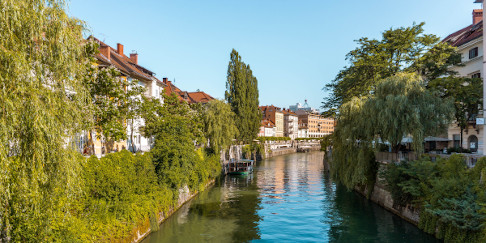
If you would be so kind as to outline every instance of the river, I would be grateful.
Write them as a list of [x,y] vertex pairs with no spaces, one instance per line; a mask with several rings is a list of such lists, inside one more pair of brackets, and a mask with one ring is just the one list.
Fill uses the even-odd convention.
[[226,176],[217,181],[215,185],[202,193],[186,204],[161,225],[159,231],[152,233],[143,241],[144,243],[175,242],[394,242],[438,242],[434,237],[424,233],[416,227],[357,194],[333,183],[327,174],[323,172],[323,152],[312,152],[273,157],[257,163],[254,173],[247,177]]

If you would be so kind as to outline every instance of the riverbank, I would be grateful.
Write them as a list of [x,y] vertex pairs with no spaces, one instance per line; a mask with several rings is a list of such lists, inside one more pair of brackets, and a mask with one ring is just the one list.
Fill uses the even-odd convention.
[[[202,192],[202,191],[191,192],[187,186],[186,187],[179,189],[179,193],[177,205],[166,212],[159,212],[157,215],[158,219],[157,220],[158,225],[160,225],[168,218],[176,212],[185,204],[191,200],[200,193]],[[137,227],[134,234],[127,238],[127,242],[140,242],[144,239],[151,233],[153,232],[150,226],[150,221],[148,218],[145,223],[141,227]],[[208,189],[213,185],[214,185],[215,179],[213,179],[204,186],[204,191]]]
[[[159,212],[157,215],[158,218],[157,221],[160,226],[167,219],[172,215],[178,211],[182,206],[191,200],[200,193],[203,191],[191,193],[187,187],[179,190],[179,198],[176,206],[170,209],[166,212]],[[150,226],[150,222],[147,218],[143,225],[134,229],[134,233],[128,238],[128,241],[133,242],[140,242],[148,236],[152,231]],[[299,152],[298,151],[297,147],[282,148],[270,149],[270,146],[266,146],[265,152],[266,150],[265,158],[269,158],[282,155],[287,155]],[[233,146],[229,153],[230,158],[241,155],[241,151],[242,145],[238,146]],[[207,190],[214,184],[215,180],[213,179],[204,187],[204,191]],[[321,146],[313,146],[309,148],[309,151],[319,151]]]
[[[417,209],[408,205],[404,207],[399,205],[395,204],[391,194],[386,187],[384,180],[377,176],[376,182],[374,184],[370,194],[370,188],[368,186],[356,187],[353,189],[362,196],[366,198],[390,212],[411,223],[417,227],[419,223],[420,219],[420,210]],[[329,173],[330,167],[328,161],[329,157],[325,156],[323,161],[324,165],[324,170]]]
[[355,191],[362,195],[363,197],[367,197],[369,194],[369,200],[377,204],[405,220],[413,224],[418,227],[419,222],[420,218],[420,211],[410,206],[403,207],[395,204],[392,198],[391,194],[386,188],[382,181],[377,181],[374,186],[370,196],[369,193],[369,188],[365,187],[360,188],[358,187],[355,188]]
[[255,241],[270,242],[287,241],[291,238],[293,242],[405,242],[413,242],[436,243],[435,239],[394,214],[335,183],[327,175],[323,175],[323,152],[311,152],[307,153],[296,153],[268,158],[256,164],[253,176],[230,176],[219,178],[211,188],[202,192],[183,206],[162,224],[159,230],[145,238],[144,243],[201,242],[251,242]]

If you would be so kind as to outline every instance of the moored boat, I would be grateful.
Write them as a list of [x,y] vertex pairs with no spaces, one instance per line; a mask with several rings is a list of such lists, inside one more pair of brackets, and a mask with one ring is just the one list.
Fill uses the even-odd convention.
[[254,160],[244,159],[237,160],[233,159],[229,161],[227,169],[227,173],[231,175],[247,175],[253,171],[253,166]]

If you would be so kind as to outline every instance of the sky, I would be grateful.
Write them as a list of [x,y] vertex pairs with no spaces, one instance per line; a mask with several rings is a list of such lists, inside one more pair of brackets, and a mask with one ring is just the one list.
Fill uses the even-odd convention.
[[356,47],[354,40],[364,37],[380,38],[383,31],[391,28],[406,27],[425,21],[425,32],[442,38],[472,23],[472,9],[482,7],[473,0],[367,0],[239,0],[70,0],[68,14],[86,22],[88,29],[86,35],[93,35],[116,49],[116,43],[124,44],[125,56],[135,50],[139,55],[138,60],[140,65],[154,72],[159,79],[167,77],[183,90],[191,91],[202,90],[216,98],[224,99],[227,70],[230,54],[233,48],[238,51],[244,62],[250,66],[259,83],[260,105],[273,105],[285,108],[298,102],[303,103],[306,99],[311,107],[319,108],[323,100],[328,94],[322,88],[334,79],[337,73],[346,65],[345,55]]

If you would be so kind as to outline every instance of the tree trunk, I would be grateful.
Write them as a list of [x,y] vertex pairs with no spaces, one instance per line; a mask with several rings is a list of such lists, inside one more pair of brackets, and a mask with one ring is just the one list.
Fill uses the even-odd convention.
[[460,127],[460,146],[459,146],[461,149],[462,151],[463,147],[463,134],[464,128],[462,127]]
[[95,153],[95,144],[94,146],[95,141],[93,137],[93,132],[91,129],[90,133],[91,141],[91,150],[92,148],[91,153],[91,155],[94,155]]
[[132,148],[132,153],[135,153],[136,152],[135,145],[133,138],[134,129],[133,129],[134,127],[133,122],[134,124],[133,119],[131,119],[131,123],[130,128],[131,126],[130,136]]

